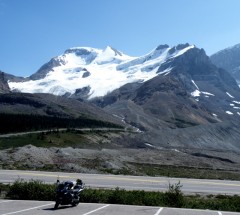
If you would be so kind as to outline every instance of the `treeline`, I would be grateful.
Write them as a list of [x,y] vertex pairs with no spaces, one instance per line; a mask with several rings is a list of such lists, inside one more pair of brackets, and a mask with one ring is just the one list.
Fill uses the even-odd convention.
[[38,115],[16,114],[12,114],[0,113],[0,134],[19,132],[32,131],[52,129],[63,128],[95,128],[100,127],[117,128],[121,128],[121,126],[109,122],[99,121],[101,120],[90,119],[85,117],[73,118],[66,118],[54,117]]

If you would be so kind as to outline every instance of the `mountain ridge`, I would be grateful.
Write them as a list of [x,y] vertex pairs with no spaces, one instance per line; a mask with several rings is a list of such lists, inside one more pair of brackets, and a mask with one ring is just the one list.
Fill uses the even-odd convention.
[[[187,44],[170,48],[169,46],[165,45],[159,46],[148,54],[140,57],[131,57],[126,55],[119,51],[108,46],[107,48],[103,50],[85,47],[70,48],[62,55],[51,59],[48,63],[44,64],[36,73],[32,75],[23,82],[15,82],[11,80],[9,82],[10,89],[14,91],[34,93],[49,93],[57,95],[63,95],[76,97],[76,91],[81,91],[83,89],[89,88],[88,99],[105,95],[110,92],[128,83],[137,82],[143,82],[156,76],[158,67],[168,59],[176,57],[194,47]],[[83,98],[87,98],[85,94]]]
[[210,56],[211,61],[217,66],[226,70],[231,73],[238,83],[240,83],[240,44],[236,44],[236,45],[229,47],[219,51],[214,54]]

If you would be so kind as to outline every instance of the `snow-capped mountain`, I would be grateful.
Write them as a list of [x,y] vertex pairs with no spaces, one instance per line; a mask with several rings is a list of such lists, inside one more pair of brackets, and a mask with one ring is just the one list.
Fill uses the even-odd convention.
[[[178,57],[194,47],[193,45],[186,44],[184,45],[179,45],[172,48],[167,45],[161,45],[146,55],[139,57],[133,57],[126,55],[119,51],[109,46],[104,50],[86,47],[77,47],[66,50],[64,54],[54,58],[44,65],[34,74],[24,81],[19,82],[9,81],[9,86],[12,91],[16,91],[32,93],[49,93],[62,96],[77,97],[90,99],[98,97],[104,96],[116,89],[128,83],[139,82],[144,82],[153,78],[159,74],[158,70],[160,66],[170,59]],[[163,74],[168,74],[171,70],[170,66],[160,73]]]
[[77,98],[79,100],[84,99],[101,107],[108,113],[125,123],[139,129],[139,143],[151,145],[155,147],[190,147],[229,150],[239,150],[240,128],[239,124],[240,116],[240,89],[235,80],[228,72],[215,66],[206,54],[204,50],[188,44],[173,46],[161,45],[144,56],[134,57],[126,55],[115,49],[108,47],[104,50],[86,47],[77,47],[66,50],[64,54],[54,58],[44,65],[34,74],[24,80],[8,78],[9,85],[12,91],[16,91],[32,93],[50,93],[67,97]]
[[[118,116],[125,122],[139,128],[142,133],[142,140],[149,145],[150,144],[154,147],[177,147],[202,148],[240,151],[239,143],[240,135],[239,125],[240,115],[240,90],[234,78],[226,71],[215,66],[208,57],[203,49],[193,48],[186,50],[190,47],[178,49],[186,51],[183,54],[179,53],[177,57],[168,58],[165,62],[161,64],[156,72],[157,76],[149,80],[142,83],[129,83],[115,90],[102,98],[98,98],[91,100],[108,112]],[[176,46],[172,51],[168,50],[168,54],[176,51]]]

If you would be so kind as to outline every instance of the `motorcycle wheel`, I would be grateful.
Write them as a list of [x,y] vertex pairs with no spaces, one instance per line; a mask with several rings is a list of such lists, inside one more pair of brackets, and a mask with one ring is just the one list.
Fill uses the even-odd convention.
[[75,202],[71,204],[73,207],[77,206],[79,203],[80,202]]
[[54,206],[54,209],[57,209],[60,203],[61,202],[57,201],[56,202]]

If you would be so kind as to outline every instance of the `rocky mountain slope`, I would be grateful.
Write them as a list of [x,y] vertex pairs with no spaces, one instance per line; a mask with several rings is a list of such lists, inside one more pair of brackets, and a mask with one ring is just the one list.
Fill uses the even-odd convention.
[[7,79],[4,72],[0,71],[0,93],[5,93],[10,92],[10,89],[7,82]]
[[237,81],[239,84],[240,82],[240,44],[237,44],[237,45],[224,49],[214,54],[210,57],[212,62],[219,67],[224,69],[230,72]]
[[[24,146],[24,147],[12,149],[13,148],[5,149],[0,151],[0,168],[7,169],[25,169],[51,171],[60,171],[86,173],[113,173],[117,174],[150,175],[182,177],[192,177],[222,179],[231,179],[233,174],[239,174],[240,167],[239,154],[232,152],[216,152],[209,150],[200,150],[196,151],[190,150],[154,150],[122,148],[105,148],[101,150],[96,149],[76,148],[69,147],[61,148],[54,147],[48,148],[29,145]],[[225,170],[225,177],[221,177],[218,173],[222,170]],[[168,182],[166,178],[166,185]]]
[[218,149],[233,150],[240,150],[239,142],[240,134],[239,130],[240,108],[240,91],[236,82],[228,72],[213,65],[208,57],[202,49],[192,48],[185,53],[174,58],[170,58],[159,67],[156,73],[159,75],[143,83],[128,84],[114,91],[101,99],[95,99],[95,103],[101,106],[107,111],[117,115],[127,122],[137,127],[143,131],[142,138],[149,147],[181,147]]

